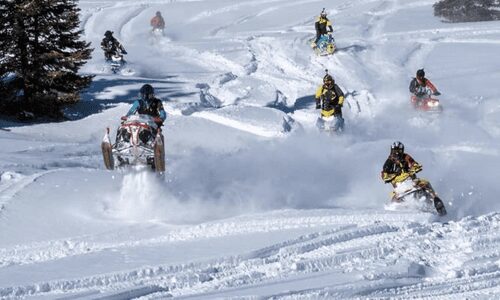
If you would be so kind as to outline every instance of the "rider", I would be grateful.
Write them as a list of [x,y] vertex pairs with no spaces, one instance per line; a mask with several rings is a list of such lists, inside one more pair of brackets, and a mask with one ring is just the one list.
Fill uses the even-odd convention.
[[333,31],[332,25],[330,21],[328,20],[327,15],[327,14],[324,7],[322,11],[315,23],[316,37],[315,41],[313,43],[313,48],[316,48],[319,40],[321,36]]
[[410,92],[414,94],[417,97],[422,97],[426,95],[426,90],[427,88],[431,90],[433,94],[433,95],[437,96],[441,95],[441,94],[429,79],[425,78],[425,74],[424,69],[419,69],[416,73],[416,77],[411,80],[409,88]]
[[151,116],[155,118],[155,122],[160,126],[162,125],[166,118],[166,113],[163,107],[161,100],[155,97],[154,92],[154,88],[149,84],[144,84],[141,88],[139,93],[140,95],[140,99],[136,100],[126,115],[125,118],[134,114],[146,114]]
[[[149,84],[144,84],[141,88],[139,93],[140,99],[134,101],[134,103],[125,116],[121,117],[121,121],[126,121],[129,116],[136,114],[144,114],[152,116],[154,118],[154,122],[158,125],[158,129],[162,126],[167,116],[162,104],[162,101],[154,96],[154,91],[153,87]],[[116,140],[118,143],[124,136],[125,138],[126,129],[118,130]],[[153,128],[153,135],[156,135],[156,129]]]
[[151,19],[150,24],[153,28],[153,30],[157,29],[164,30],[165,24],[165,22],[162,16],[160,11],[157,11],[155,16]]
[[123,54],[127,54],[127,53],[124,48],[118,40],[114,37],[113,36],[113,32],[108,30],[105,32],[105,36],[103,39],[101,43],[101,48],[103,49],[106,61],[110,61],[112,57],[112,55],[118,52],[118,50]]
[[408,154],[404,152],[404,144],[396,140],[391,146],[391,151],[389,156],[383,166],[383,169],[381,173],[382,180],[386,183],[391,183],[395,188],[397,183],[402,182],[408,178],[410,178],[414,181],[416,185],[422,188],[431,194],[433,198],[434,205],[439,214],[444,215],[446,212],[443,202],[436,194],[429,181],[417,177],[416,174],[422,170],[422,166],[417,162]]
[[326,74],[323,79],[323,83],[316,91],[315,97],[316,105],[316,109],[321,109],[321,116],[328,117],[333,115],[343,120],[342,115],[342,110],[341,110],[344,100],[344,93],[335,82],[332,76],[328,74],[328,70],[326,70]]

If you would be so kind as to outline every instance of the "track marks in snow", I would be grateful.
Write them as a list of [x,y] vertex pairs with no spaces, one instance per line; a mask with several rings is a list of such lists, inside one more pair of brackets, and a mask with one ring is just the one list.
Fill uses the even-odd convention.
[[[149,7],[149,5],[143,4],[142,4],[137,8],[129,12],[124,16],[122,21],[119,26],[119,30],[120,36],[125,37],[131,36],[130,32],[134,30],[130,25],[133,21]],[[127,34],[124,33],[126,32]]]
[[[277,288],[277,295],[271,291],[267,296],[282,296],[343,295],[347,298],[356,297],[384,298],[427,297],[458,295],[477,295],[498,291],[495,283],[500,282],[500,235],[500,214],[493,214],[476,218],[469,217],[461,221],[447,224],[415,222],[407,219],[409,215],[395,213],[383,215],[322,215],[306,217],[284,216],[273,218],[221,221],[183,228],[163,237],[127,243],[126,247],[150,245],[193,239],[218,237],[222,235],[236,235],[313,226],[329,226],[333,229],[314,232],[243,254],[178,265],[162,265],[150,266],[127,271],[76,279],[57,280],[24,286],[0,288],[0,296],[5,297],[49,294],[62,292],[69,293],[83,293],[93,291],[101,293],[132,291],[147,287],[142,294],[151,294],[151,299],[169,296],[181,296],[223,293],[232,289],[255,289],[260,285],[272,282]],[[309,289],[299,289],[291,294],[281,295],[280,285],[292,281],[300,287],[312,276],[333,276],[339,272],[353,274],[354,278],[361,278],[359,274],[367,281],[365,288],[352,289],[348,283]],[[387,282],[398,283],[394,289]],[[471,252],[475,255],[462,255]]]
[[[285,297],[294,296],[303,297],[321,294],[325,296],[342,295],[346,298],[366,297],[375,298],[434,297],[452,297],[456,295],[485,295],[498,291],[496,283],[500,282],[499,252],[500,238],[498,231],[500,224],[500,213],[476,218],[467,218],[461,221],[447,224],[406,222],[389,223],[367,219],[359,224],[349,223],[350,218],[361,220],[365,215],[352,216],[322,217],[330,220],[332,229],[305,235],[244,254],[179,265],[157,265],[128,271],[71,280],[53,281],[18,287],[0,288],[0,296],[24,295],[62,292],[71,293],[97,290],[101,292],[135,290],[141,287],[156,287],[150,299],[168,296],[184,296],[211,293],[217,294],[232,290],[249,291],[267,283],[278,286],[292,279],[299,288],[312,276],[334,276],[338,272],[351,273],[359,282],[354,290],[349,284],[324,285],[320,288],[298,290],[281,296]],[[274,220],[274,225],[269,221],[248,220],[247,222],[264,222],[266,231],[275,225],[282,228],[286,219]],[[246,229],[258,230],[259,226],[252,227],[249,223],[225,222],[224,228],[240,227],[243,223]],[[461,255],[464,248],[474,252],[474,257]],[[280,296],[272,293],[264,296]],[[398,219],[404,219],[403,215],[399,215]],[[393,288],[394,282],[399,286]]]
[[38,173],[31,175],[27,175],[27,176],[16,173],[10,172],[5,172],[0,174],[1,178],[0,183],[0,213],[6,206],[15,196],[15,195],[34,182],[38,178],[48,173],[54,171],[47,171],[45,172]]

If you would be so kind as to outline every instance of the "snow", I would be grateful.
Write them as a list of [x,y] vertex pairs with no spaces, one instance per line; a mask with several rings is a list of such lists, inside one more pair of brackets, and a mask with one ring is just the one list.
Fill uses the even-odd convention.
[[[500,296],[500,213],[498,175],[500,167],[500,113],[498,86],[500,78],[500,22],[443,23],[432,15],[434,1],[354,1],[228,0],[168,1],[80,0],[83,35],[96,48],[92,59],[81,72],[95,74],[93,85],[82,94],[83,101],[66,111],[71,121],[32,125],[0,119],[0,154],[0,298],[57,299],[161,299],[172,296],[193,299],[236,298],[315,299],[397,299],[420,298],[453,299],[494,299]],[[113,140],[119,118],[127,112],[143,83],[153,84],[169,115],[164,128],[167,171],[162,178],[141,167],[110,172],[104,169],[99,145],[108,126]],[[429,179],[449,210],[446,218],[413,210],[385,210],[391,189],[378,178],[392,141],[401,140],[410,154],[425,167],[420,176]],[[327,136],[317,131],[313,95],[327,68],[347,95],[344,110],[346,130],[342,136]],[[409,106],[408,82],[418,68],[423,68],[440,91],[444,111],[440,116],[417,113]],[[324,6],[332,19],[338,50],[332,57],[316,57],[309,45],[314,34],[313,21]],[[99,43],[108,28],[126,46],[129,72],[114,75],[104,66]],[[165,37],[149,35],[149,20],[158,9],[166,20]]]

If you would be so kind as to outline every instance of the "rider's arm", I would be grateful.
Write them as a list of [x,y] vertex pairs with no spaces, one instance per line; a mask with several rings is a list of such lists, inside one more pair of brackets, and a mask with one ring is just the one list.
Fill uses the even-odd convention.
[[321,105],[321,97],[323,88],[322,85],[318,87],[316,91],[315,96],[316,107],[319,108],[317,107]]
[[138,100],[136,100],[133,104],[131,108],[129,110],[126,115],[127,117],[132,115],[136,113],[139,109],[140,108],[140,104]]
[[337,84],[336,83],[334,87],[335,91],[335,92],[338,97],[338,103],[341,107],[343,105],[344,99],[344,94],[343,92]]
[[333,31],[332,25],[330,21],[327,21],[326,27],[327,26],[328,27],[328,31],[330,32],[334,32]]
[[388,183],[392,181],[396,175],[392,171],[394,168],[393,164],[395,163],[390,159],[387,159],[385,163],[384,164],[383,169],[381,173],[381,179],[386,183]]
[[119,49],[125,54],[126,52],[125,48],[123,46],[120,42],[116,41],[117,44]]
[[411,93],[415,93],[416,91],[416,83],[417,83],[415,78],[414,77],[410,83],[409,90]]
[[315,24],[316,36],[319,37],[320,35],[320,27],[319,20],[315,22]]
[[161,121],[165,121],[165,120],[167,116],[167,115],[163,107],[161,100],[159,100],[158,109],[159,117],[163,120]]
[[436,93],[437,91],[437,89],[429,79],[426,79],[426,87],[430,89],[433,93]]
[[406,154],[405,157],[405,161],[407,165],[409,174],[412,175],[413,175],[421,171],[422,170],[422,166],[411,157],[410,155]]

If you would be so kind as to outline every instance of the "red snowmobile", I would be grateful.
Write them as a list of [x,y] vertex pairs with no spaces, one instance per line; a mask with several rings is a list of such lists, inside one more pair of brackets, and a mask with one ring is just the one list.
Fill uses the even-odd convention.
[[434,112],[438,113],[442,112],[443,109],[441,104],[440,103],[439,99],[435,98],[432,97],[432,92],[431,90],[427,88],[424,93],[422,93],[417,95],[413,94],[410,99],[413,106],[416,110],[427,112]]

